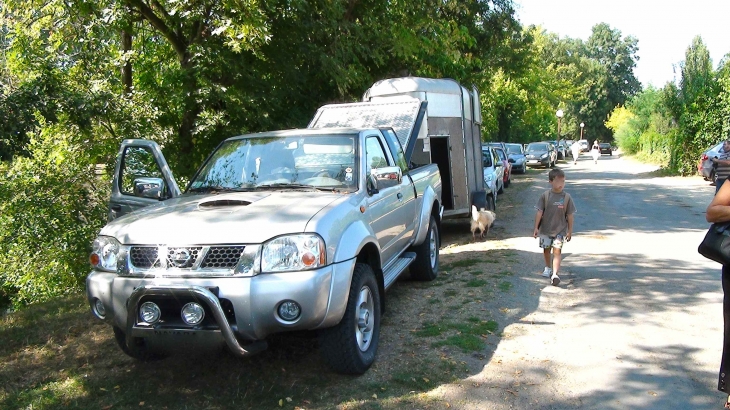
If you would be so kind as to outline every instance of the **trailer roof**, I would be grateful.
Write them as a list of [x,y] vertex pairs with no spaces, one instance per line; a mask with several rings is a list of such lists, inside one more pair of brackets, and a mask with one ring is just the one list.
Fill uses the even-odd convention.
[[413,92],[424,92],[461,95],[461,86],[454,79],[436,79],[417,77],[404,77],[400,78],[386,79],[377,82],[365,93],[370,96],[383,96]]

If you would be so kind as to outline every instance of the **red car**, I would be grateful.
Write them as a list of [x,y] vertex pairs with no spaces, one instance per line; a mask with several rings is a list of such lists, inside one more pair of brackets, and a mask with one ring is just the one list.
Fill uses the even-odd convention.
[[[512,164],[508,161],[508,157],[503,148],[499,147],[493,147],[502,161],[505,167],[504,178],[503,180],[504,182],[503,186],[506,187],[510,186],[511,180]],[[502,193],[501,191],[497,193]]]

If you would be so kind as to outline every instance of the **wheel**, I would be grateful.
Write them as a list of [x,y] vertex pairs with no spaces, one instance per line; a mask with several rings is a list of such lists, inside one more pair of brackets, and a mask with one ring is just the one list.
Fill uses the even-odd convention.
[[504,191],[504,182],[502,179],[501,183],[502,182],[499,187],[497,191],[498,194],[502,194]]
[[496,203],[494,195],[490,195],[488,196],[487,197],[487,205],[486,209],[494,212],[495,210],[496,212]]
[[114,325],[113,328],[115,339],[118,345],[124,353],[133,358],[142,361],[154,361],[164,359],[166,356],[162,354],[150,352],[146,347],[143,338],[133,338],[133,346],[127,346],[125,333],[121,329]]
[[374,362],[379,340],[380,322],[380,299],[379,288],[372,269],[369,265],[362,263],[357,263],[354,270],[345,313],[340,323],[331,328],[325,329],[320,333],[320,350],[326,363],[335,371],[344,374],[363,374]]
[[[411,277],[416,280],[423,281],[432,281],[437,277],[438,273],[439,257],[440,239],[437,221],[433,215],[430,216],[427,237],[423,243],[413,248],[417,255],[415,260],[410,266]],[[487,197],[487,208],[490,209],[490,200],[491,196]],[[494,207],[494,201],[492,197],[491,202],[491,206]]]

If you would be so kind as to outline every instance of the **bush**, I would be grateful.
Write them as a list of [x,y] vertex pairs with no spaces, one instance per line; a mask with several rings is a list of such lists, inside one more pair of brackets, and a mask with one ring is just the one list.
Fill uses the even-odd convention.
[[17,308],[26,304],[43,301],[55,296],[76,292],[83,288],[84,279],[89,270],[88,256],[91,241],[106,220],[106,201],[109,185],[108,178],[96,176],[86,147],[70,142],[78,130],[46,125],[38,133],[30,135],[29,158],[17,157],[10,163],[3,164],[0,176],[0,303]]

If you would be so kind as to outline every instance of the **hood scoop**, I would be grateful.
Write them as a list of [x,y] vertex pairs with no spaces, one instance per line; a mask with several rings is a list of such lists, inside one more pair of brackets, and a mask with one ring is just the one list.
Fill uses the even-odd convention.
[[198,207],[201,210],[208,210],[224,208],[233,207],[246,206],[251,204],[250,201],[231,199],[218,199],[200,203],[199,202]]

